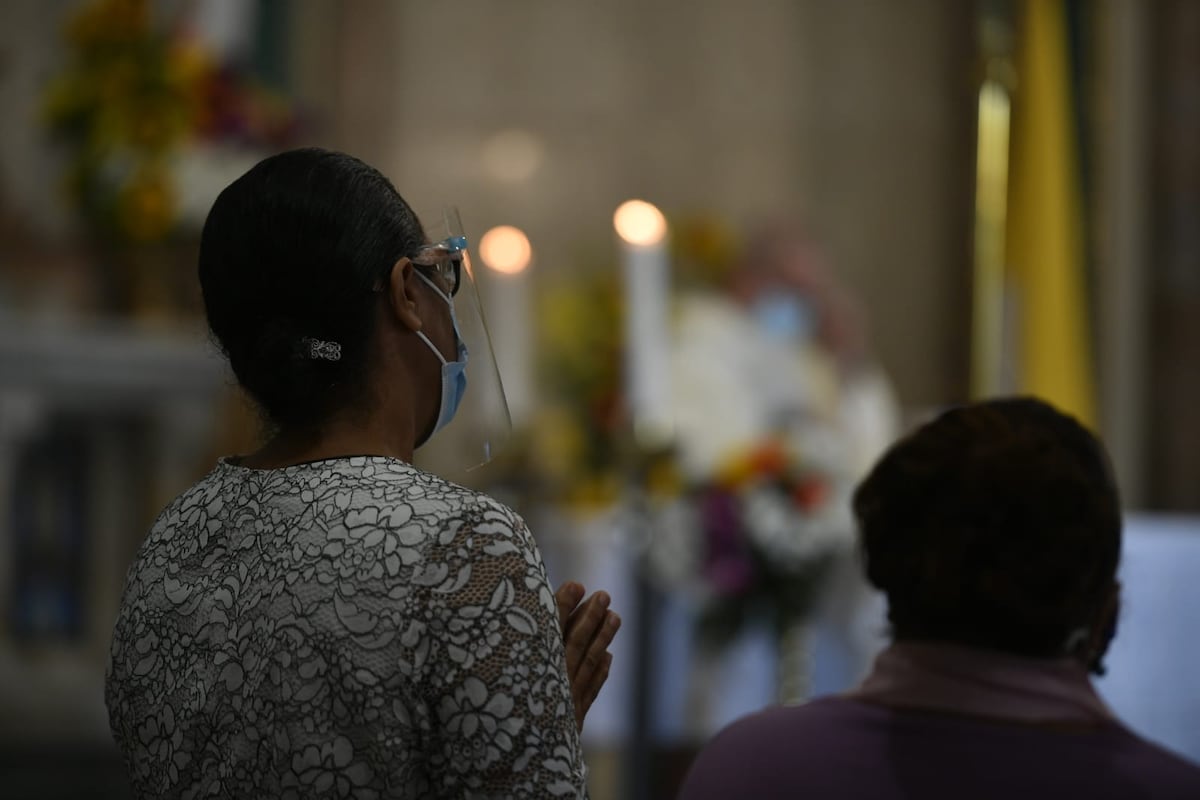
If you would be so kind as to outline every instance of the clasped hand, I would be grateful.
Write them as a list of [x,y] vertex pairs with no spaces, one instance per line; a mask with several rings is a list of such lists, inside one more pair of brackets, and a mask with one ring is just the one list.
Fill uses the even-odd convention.
[[621,624],[620,616],[608,609],[610,598],[606,592],[600,591],[594,593],[584,602],[585,586],[569,580],[557,589],[555,596],[564,641],[568,673],[578,729],[582,730],[584,718],[608,677],[613,655],[607,650]]

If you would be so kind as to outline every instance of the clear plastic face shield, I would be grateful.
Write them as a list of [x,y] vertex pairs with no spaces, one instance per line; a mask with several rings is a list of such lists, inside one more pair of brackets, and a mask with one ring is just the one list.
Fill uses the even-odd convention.
[[[512,430],[511,419],[482,306],[474,268],[457,208],[449,207],[438,217],[421,218],[431,243],[412,259],[413,264],[451,302],[461,342],[457,352],[461,358],[465,344],[465,387],[452,418],[422,445],[416,457],[417,464],[433,472],[453,474],[473,470],[491,461],[509,441]],[[454,382],[444,378],[441,392],[452,391]],[[448,368],[452,371],[457,368],[452,364],[443,368],[443,379]]]

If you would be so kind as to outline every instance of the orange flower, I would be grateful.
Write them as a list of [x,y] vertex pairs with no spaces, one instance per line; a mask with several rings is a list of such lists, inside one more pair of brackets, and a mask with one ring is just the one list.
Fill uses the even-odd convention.
[[778,477],[786,471],[789,459],[782,443],[772,440],[764,443],[751,453],[750,460],[754,474],[772,477]]
[[827,482],[817,478],[809,477],[799,482],[793,490],[793,499],[798,507],[805,511],[814,511],[824,504],[829,495],[830,488]]

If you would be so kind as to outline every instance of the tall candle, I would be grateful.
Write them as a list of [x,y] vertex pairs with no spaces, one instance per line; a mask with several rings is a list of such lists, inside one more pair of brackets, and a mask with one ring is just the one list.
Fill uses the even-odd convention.
[[499,226],[488,231],[480,241],[480,257],[491,270],[488,283],[487,310],[497,362],[514,427],[520,428],[528,423],[533,407],[533,339],[530,265],[533,254],[528,239],[520,229],[510,226]]
[[614,226],[621,240],[625,305],[625,331],[626,396],[632,416],[635,437],[640,445],[650,447],[661,445],[670,437],[673,424],[670,372],[669,292],[670,288],[669,262],[666,244],[667,225],[662,213],[652,204],[639,200],[631,200],[622,204],[614,215]]

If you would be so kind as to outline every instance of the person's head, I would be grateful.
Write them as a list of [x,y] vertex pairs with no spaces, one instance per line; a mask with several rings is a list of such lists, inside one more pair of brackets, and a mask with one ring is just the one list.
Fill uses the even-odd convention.
[[1117,590],[1116,575],[1121,544],[1121,519],[1118,493],[1106,454],[1100,442],[1079,423],[1041,401],[1021,398],[990,401],[950,410],[891,447],[858,488],[853,500],[869,580],[887,595],[889,619],[896,639],[937,641],[1043,658],[1074,656],[1096,671],[1115,629]]
[[768,331],[777,331],[791,338],[810,338],[844,362],[855,362],[866,354],[867,347],[867,329],[865,315],[853,294],[837,280],[829,266],[822,248],[803,226],[792,221],[780,220],[762,226],[749,237],[731,275],[731,293],[755,313]]
[[314,148],[285,152],[263,160],[221,192],[208,215],[200,241],[199,274],[208,321],[240,384],[257,403],[267,421],[281,430],[314,434],[339,415],[366,415],[393,392],[405,392],[421,438],[427,436],[437,415],[440,390],[437,359],[417,337],[422,328],[440,352],[453,361],[456,344],[445,299],[427,284],[432,272],[410,261],[426,249],[427,240],[419,219],[389,181],[375,169],[348,155]]

